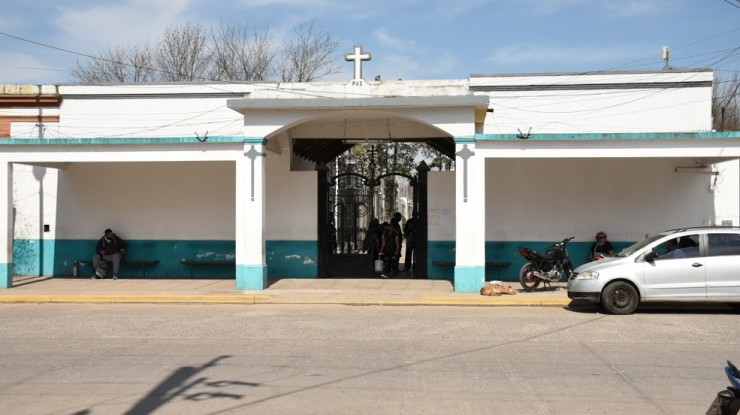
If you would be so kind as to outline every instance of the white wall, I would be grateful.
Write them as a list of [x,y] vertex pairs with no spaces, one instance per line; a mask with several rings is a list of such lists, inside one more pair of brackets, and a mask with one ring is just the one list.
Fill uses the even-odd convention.
[[[160,163],[74,163],[63,170],[19,165],[14,166],[15,201],[17,209],[15,238],[34,239],[41,237],[39,177],[44,183],[43,223],[50,225],[51,232],[42,234],[45,239],[81,239],[98,237],[108,226],[129,239],[156,239],[225,240],[234,239],[235,213],[235,173],[233,163],[224,162]],[[317,240],[317,173],[313,171],[289,172],[290,152],[268,153],[266,168],[267,197],[266,204],[266,239],[271,240]],[[57,175],[59,175],[58,199],[56,195]]]
[[[58,170],[51,168],[29,166],[16,164],[13,169],[14,206],[16,210],[15,223],[15,238],[24,239],[54,239],[56,231],[56,214],[57,208],[56,189]],[[49,232],[43,233],[43,224],[50,224]]]
[[723,220],[731,221],[732,226],[740,226],[740,161],[734,160],[714,165],[714,169],[718,174],[713,185],[716,207],[716,224],[721,226]]
[[99,237],[105,228],[112,228],[127,239],[158,239],[227,240],[235,238],[235,168],[233,163],[224,162],[160,163],[75,163],[60,171],[58,191],[58,219],[56,235],[58,239],[82,239]]
[[85,138],[128,137],[190,137],[196,134],[203,136],[207,131],[210,136],[231,136],[242,135],[244,116],[226,107],[229,94],[247,93],[253,89],[252,85],[236,84],[151,84],[144,85],[87,86],[83,85],[60,86],[59,90],[63,97],[59,127],[64,137]]
[[694,161],[677,159],[542,159],[538,160],[488,159],[486,165],[486,240],[516,240],[549,241],[575,236],[578,241],[591,241],[596,231],[604,230],[613,241],[637,241],[645,234],[678,227],[708,225],[714,221],[714,196],[709,190],[710,179],[708,175],[675,173],[675,166],[691,165]]
[[428,239],[431,241],[449,241],[455,239],[455,220],[456,215],[455,200],[455,171],[430,171],[428,177]]
[[266,220],[265,239],[270,240],[317,240],[318,236],[317,229],[317,171],[290,171],[290,161],[291,157],[289,149],[283,149],[281,154],[268,152],[266,164]]
[[[641,239],[644,234],[678,227],[708,225],[714,224],[715,216],[714,194],[709,191],[710,176],[699,174],[680,174],[675,172],[676,166],[693,164],[693,160],[676,159],[488,159],[486,163],[486,241],[552,241],[575,235],[577,241],[591,241],[598,230],[604,230],[613,241],[633,241]],[[429,172],[429,240],[455,240],[454,172]]]
[[[491,107],[495,111],[486,117],[484,132],[488,134],[527,132],[531,127],[531,133],[658,132],[711,131],[711,85],[695,87],[677,86],[674,82],[711,82],[713,75],[711,71],[697,72],[666,72],[591,74],[496,75],[471,77],[471,88],[515,88],[519,90],[499,90],[476,92],[491,96]],[[634,84],[664,83],[667,87],[633,89]],[[604,84],[612,89],[597,89],[592,86]]]

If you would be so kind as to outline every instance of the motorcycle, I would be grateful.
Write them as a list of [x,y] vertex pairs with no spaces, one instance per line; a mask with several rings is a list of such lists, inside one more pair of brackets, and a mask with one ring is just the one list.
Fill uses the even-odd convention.
[[566,238],[561,242],[550,245],[545,248],[544,253],[540,253],[525,247],[518,248],[520,254],[528,261],[521,269],[519,275],[520,282],[523,288],[527,291],[533,290],[543,283],[549,286],[551,282],[558,282],[564,275],[566,280],[570,277],[573,267],[567,251],[567,245],[574,237]]
[[728,360],[725,368],[725,372],[731,385],[718,393],[706,413],[709,415],[736,415],[740,410],[740,371]]

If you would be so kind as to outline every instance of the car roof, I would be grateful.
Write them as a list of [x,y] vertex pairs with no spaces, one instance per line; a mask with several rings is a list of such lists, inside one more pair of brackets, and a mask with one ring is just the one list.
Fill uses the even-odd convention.
[[736,232],[740,231],[740,227],[722,226],[699,226],[695,227],[690,227],[671,229],[661,233],[668,234],[690,231],[727,231]]

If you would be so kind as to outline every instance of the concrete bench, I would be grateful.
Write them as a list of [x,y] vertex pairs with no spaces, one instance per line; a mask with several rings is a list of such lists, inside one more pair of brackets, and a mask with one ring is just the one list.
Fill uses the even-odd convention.
[[[500,279],[501,270],[510,266],[511,266],[511,262],[503,261],[486,261],[485,263],[486,267],[492,267],[497,269],[498,275],[498,279]],[[432,265],[440,267],[444,269],[447,268],[452,268],[456,265],[454,261],[432,261]]]
[[182,264],[190,267],[190,273],[191,279],[193,276],[193,271],[194,267],[209,266],[235,266],[235,260],[222,259],[206,260],[197,260],[183,259],[179,262]]
[[[142,271],[142,277],[146,279],[146,269],[151,266],[156,265],[161,261],[157,260],[152,260],[130,259],[123,259],[121,262],[121,267],[128,266],[140,266]],[[92,266],[92,259],[85,259],[83,260],[76,260],[79,266]],[[112,266],[108,268],[112,271]]]

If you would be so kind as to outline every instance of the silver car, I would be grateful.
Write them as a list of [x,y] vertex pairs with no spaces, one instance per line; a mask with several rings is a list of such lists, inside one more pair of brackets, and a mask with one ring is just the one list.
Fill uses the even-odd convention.
[[570,277],[567,285],[569,298],[600,303],[607,312],[614,314],[632,314],[640,303],[652,301],[717,302],[740,304],[740,227],[699,227],[672,230],[656,234],[626,248],[613,257],[585,264],[577,268]]

